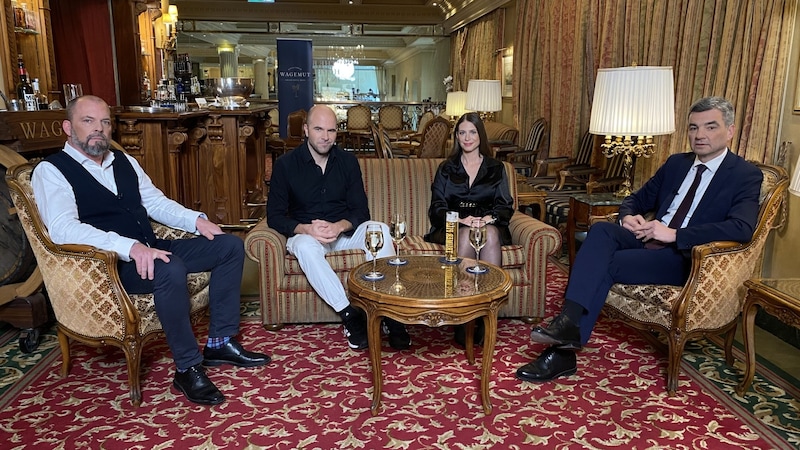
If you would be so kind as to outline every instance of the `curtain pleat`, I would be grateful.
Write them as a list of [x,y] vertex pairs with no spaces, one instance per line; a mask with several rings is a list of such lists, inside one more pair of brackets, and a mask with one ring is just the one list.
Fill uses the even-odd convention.
[[797,0],[761,0],[753,3],[736,0],[594,0],[554,2],[549,0],[518,0],[514,60],[513,98],[515,107],[514,118],[524,140],[528,129],[537,118],[544,117],[550,125],[549,156],[573,156],[582,135],[588,129],[596,69],[636,65],[673,66],[675,82],[676,131],[673,135],[655,137],[657,152],[650,158],[636,161],[634,185],[639,187],[671,154],[689,151],[686,133],[688,108],[699,98],[714,95],[727,97],[737,109],[736,132],[731,144],[731,150],[750,160],[770,162],[777,147],[779,122]]

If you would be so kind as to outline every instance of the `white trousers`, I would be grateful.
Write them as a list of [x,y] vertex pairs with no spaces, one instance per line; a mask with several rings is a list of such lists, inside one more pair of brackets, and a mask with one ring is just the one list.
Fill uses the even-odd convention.
[[336,240],[329,244],[323,244],[308,234],[297,234],[287,240],[287,249],[291,255],[296,257],[310,284],[321,298],[337,312],[343,311],[350,304],[343,286],[336,274],[325,259],[325,254],[333,251],[349,249],[360,249],[364,251],[368,261],[372,261],[372,254],[366,249],[365,240],[367,225],[372,224],[379,224],[383,232],[384,240],[383,248],[377,253],[377,258],[394,256],[396,254],[391,237],[388,225],[374,221],[367,221],[358,226],[351,236],[342,235]]

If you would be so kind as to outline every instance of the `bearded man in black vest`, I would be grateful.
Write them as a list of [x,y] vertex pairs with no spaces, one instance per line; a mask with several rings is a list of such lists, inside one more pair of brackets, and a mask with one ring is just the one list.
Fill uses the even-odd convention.
[[[165,196],[152,182],[135,159],[121,151],[110,148],[112,122],[106,101],[94,96],[84,96],[70,102],[67,107],[67,118],[61,125],[68,138],[63,150],[46,158],[33,171],[32,183],[38,209],[55,244],[85,244],[117,253],[121,283],[129,294],[153,293],[156,310],[177,368],[173,385],[193,403],[212,405],[224,402],[224,396],[208,378],[203,367],[227,364],[242,367],[262,366],[270,362],[270,356],[245,350],[235,338],[239,331],[240,286],[243,273],[244,252],[242,239],[225,233],[200,212],[190,210]],[[189,319],[190,304],[186,284],[187,273],[211,271],[209,290],[210,320],[208,341],[201,355]],[[198,234],[194,239],[164,240],[156,238],[150,225],[150,218],[169,226]]]

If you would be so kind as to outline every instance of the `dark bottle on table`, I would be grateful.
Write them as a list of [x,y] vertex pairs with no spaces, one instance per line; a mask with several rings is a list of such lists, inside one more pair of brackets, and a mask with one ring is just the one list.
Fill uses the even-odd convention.
[[23,109],[26,111],[34,111],[38,110],[38,102],[35,96],[33,87],[28,80],[27,72],[25,68],[23,59],[21,53],[18,57],[19,75],[20,81],[17,87],[17,93],[18,97],[23,104]]

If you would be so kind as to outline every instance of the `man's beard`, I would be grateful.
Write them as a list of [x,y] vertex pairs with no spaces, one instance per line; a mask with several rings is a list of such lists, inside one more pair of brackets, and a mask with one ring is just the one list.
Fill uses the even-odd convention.
[[[77,137],[73,137],[72,144],[77,145],[83,152],[92,157],[98,157],[104,155],[109,149],[110,145],[108,140],[103,134],[95,134],[87,137],[85,141],[80,141]],[[93,139],[100,139],[95,143],[90,145],[89,142]]]

